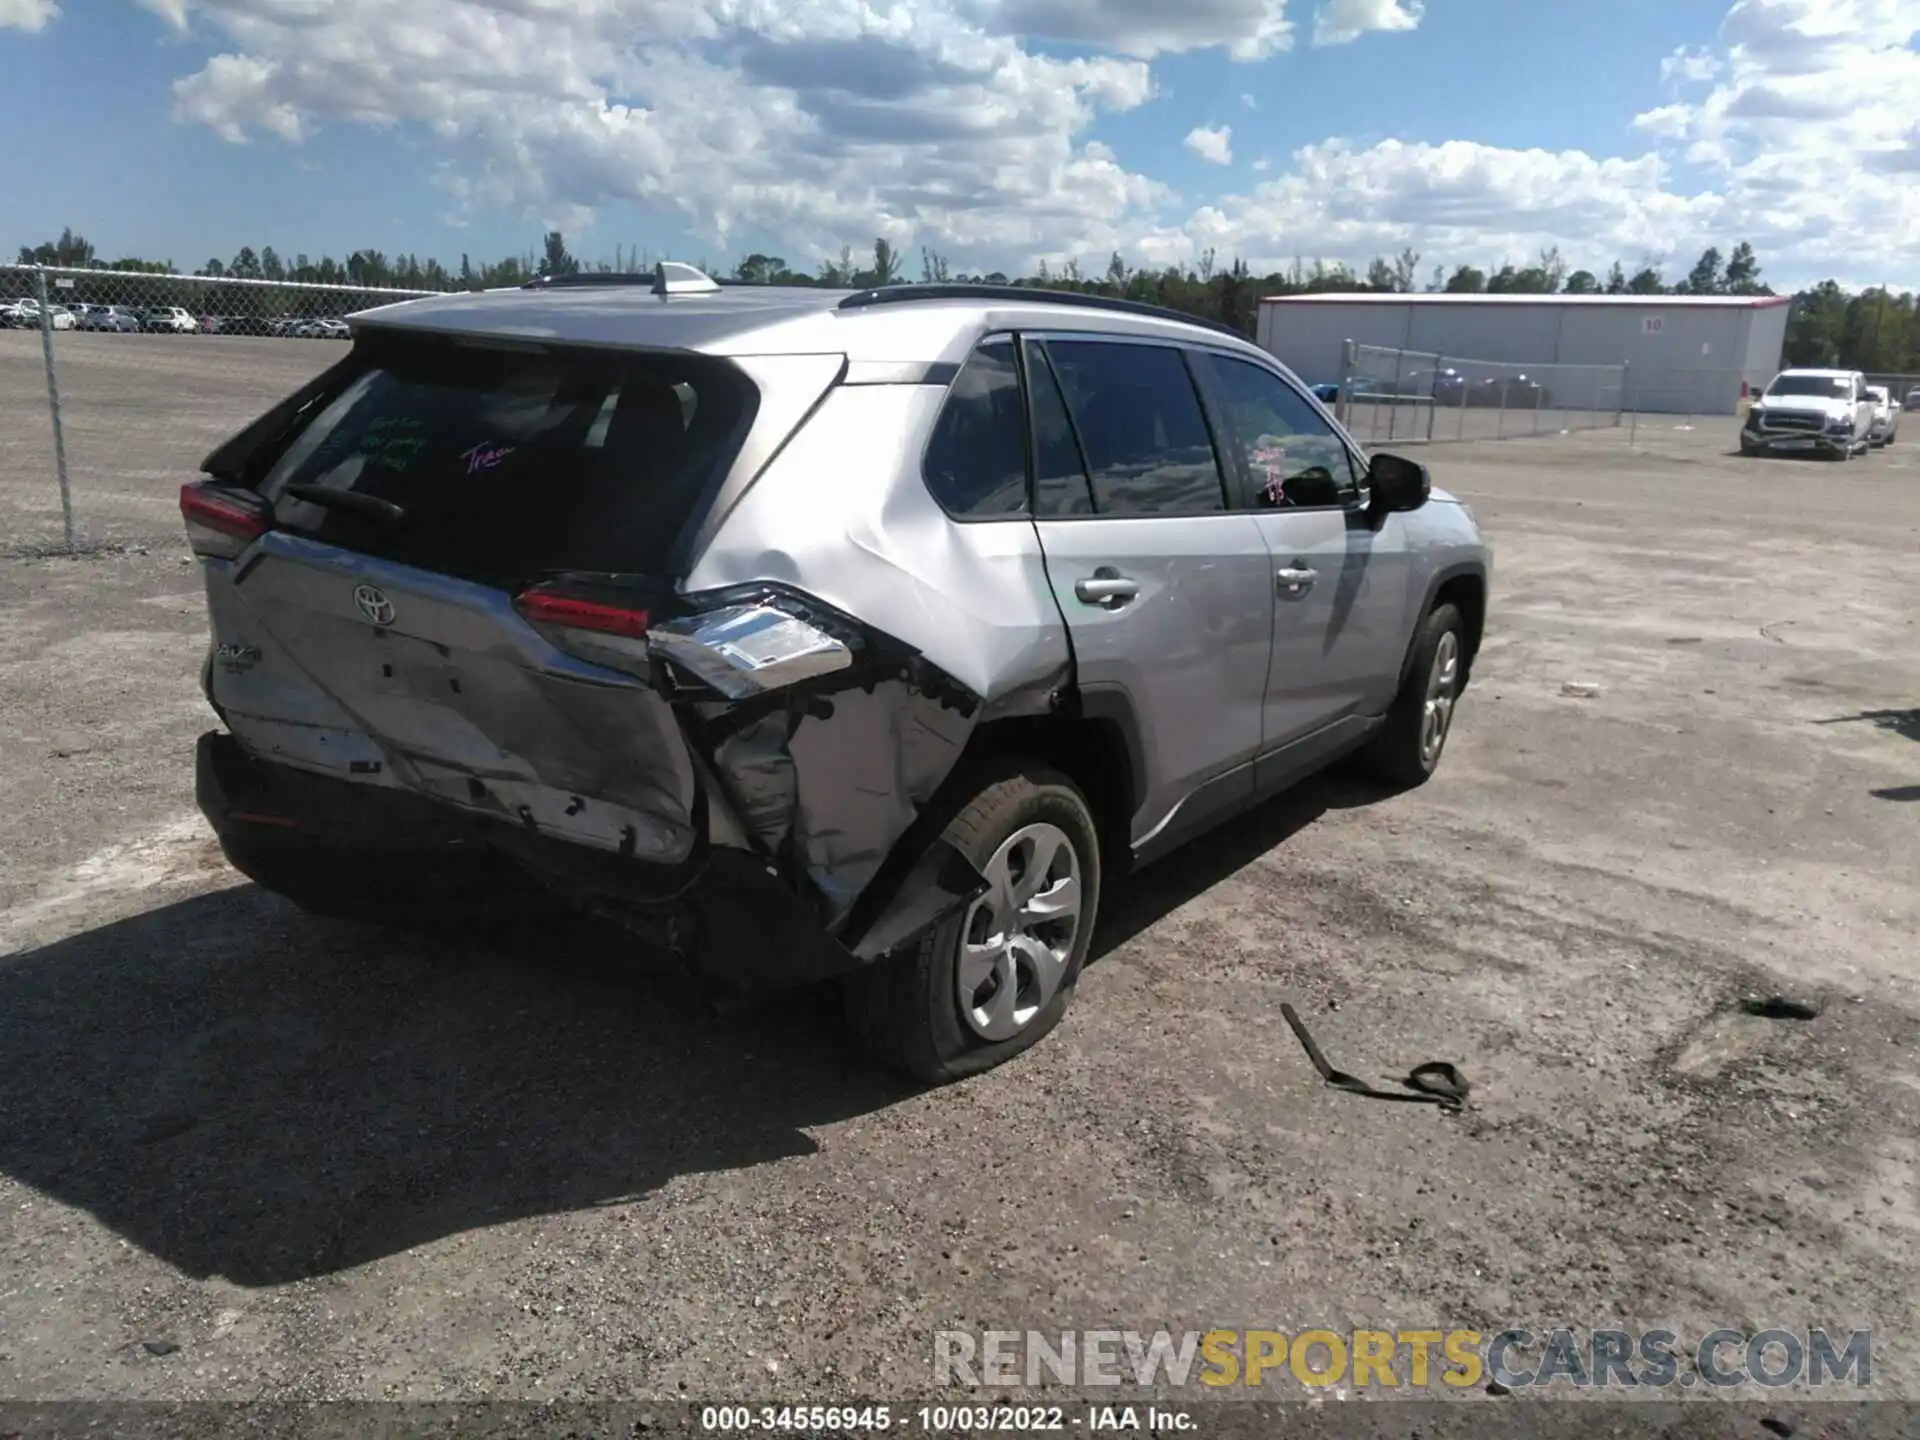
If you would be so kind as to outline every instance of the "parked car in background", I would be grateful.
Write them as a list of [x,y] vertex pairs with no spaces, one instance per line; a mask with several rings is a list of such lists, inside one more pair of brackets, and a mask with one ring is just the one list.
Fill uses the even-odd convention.
[[852,1026],[888,1061],[929,1082],[997,1066],[1047,1035],[1067,1008],[1106,898],[1128,874],[1346,754],[1403,788],[1435,772],[1481,641],[1491,561],[1473,515],[1411,459],[1363,451],[1273,358],[1229,329],[1147,305],[1011,286],[907,285],[860,291],[717,284],[690,267],[661,265],[654,284],[593,275],[386,306],[361,318],[344,361],[219,448],[180,500],[211,614],[203,687],[220,724],[198,743],[196,797],[233,865],[308,911],[395,924],[571,904],[675,943],[716,996],[838,982]]
[[1878,385],[1865,386],[1865,393],[1874,406],[1869,431],[1869,444],[1878,449],[1893,444],[1896,438],[1901,410],[1892,397],[1889,387]]
[[350,328],[342,321],[329,317],[312,317],[297,322],[287,332],[295,338],[310,339],[350,339]]
[[144,327],[139,316],[125,307],[113,305],[98,307],[89,328],[118,333],[137,333]]
[[219,317],[219,334],[231,336],[266,336],[276,333],[272,327],[278,322],[256,315],[227,315]]
[[50,327],[55,330],[71,330],[76,328],[77,320],[71,309],[63,304],[53,303],[47,307]]
[[144,312],[143,326],[146,330],[157,333],[188,334],[197,332],[198,324],[194,316],[184,308],[176,306],[150,308]]
[[1401,377],[1398,386],[1400,394],[1432,399],[1437,405],[1458,405],[1464,403],[1466,393],[1470,387],[1467,379],[1459,370],[1449,367],[1414,370]]
[[38,328],[38,302],[27,297],[23,297],[0,305],[0,328]]
[[1840,462],[1869,449],[1874,408],[1861,372],[1821,368],[1801,368],[1782,371],[1751,404],[1740,433],[1740,453],[1748,456],[1770,453],[1816,453]]
[[[1374,376],[1362,374],[1347,376],[1347,386],[1350,397],[1363,400],[1389,398],[1393,392],[1390,385]],[[1342,387],[1336,382],[1323,382],[1309,387],[1313,395],[1327,405],[1337,404],[1340,399]]]
[[1547,387],[1524,374],[1490,377],[1472,383],[1466,391],[1465,404],[1475,407],[1514,409],[1541,409],[1551,406],[1551,393]]
[[1904,408],[1909,411],[1920,410],[1920,387],[1915,387],[1909,391],[1905,399]]

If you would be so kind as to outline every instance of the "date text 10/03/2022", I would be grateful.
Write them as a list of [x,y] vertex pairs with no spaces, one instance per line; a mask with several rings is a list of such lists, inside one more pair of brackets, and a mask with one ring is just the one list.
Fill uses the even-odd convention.
[[700,1428],[718,1433],[760,1431],[783,1433],[915,1431],[936,1434],[991,1432],[1138,1432],[1158,1434],[1193,1431],[1197,1426],[1189,1412],[1152,1405],[1092,1405],[1072,1408],[1056,1405],[941,1404],[912,1407],[877,1405],[743,1406],[709,1406],[701,1409]]

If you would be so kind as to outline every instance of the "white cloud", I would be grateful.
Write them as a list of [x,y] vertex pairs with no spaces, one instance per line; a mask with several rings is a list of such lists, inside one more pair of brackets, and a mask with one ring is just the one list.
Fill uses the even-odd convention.
[[1291,47],[1293,26],[1284,16],[1286,0],[1186,0],[1174,6],[1163,0],[965,0],[964,13],[995,34],[1089,43],[1144,58],[1162,54],[1224,47],[1235,60],[1258,60]]
[[1312,43],[1317,47],[1349,43],[1367,33],[1381,31],[1403,31],[1415,29],[1423,17],[1425,0],[1325,0],[1316,13]]
[[61,13],[57,0],[0,0],[0,29],[16,28],[31,33],[38,33]]
[[1770,269],[1857,277],[1865,266],[1896,274],[1920,266],[1920,191],[1911,178],[1916,115],[1920,115],[1920,53],[1911,47],[1920,30],[1920,9],[1907,0],[1736,0],[1722,22],[1719,53],[1680,51],[1663,64],[1663,76],[1712,86],[1698,101],[1661,107],[1635,118],[1637,126],[1711,174],[1738,235],[1752,242]]
[[1657,138],[1672,139],[1684,136],[1692,125],[1695,113],[1693,107],[1685,104],[1672,104],[1647,111],[1635,116],[1633,123],[1635,127]]
[[1239,98],[1243,107],[1249,110],[1258,110],[1258,102],[1255,96],[1249,93],[1242,93]]
[[1681,46],[1661,60],[1660,76],[1663,83],[1676,87],[1705,83],[1715,78],[1720,70],[1720,62],[1708,49]]
[[1717,195],[1681,196],[1666,188],[1666,166],[1657,158],[1599,159],[1577,151],[1512,150],[1462,141],[1426,146],[1387,141],[1365,149],[1332,140],[1296,151],[1290,172],[1195,212],[1183,229],[1193,247],[1244,256],[1256,269],[1277,268],[1297,254],[1362,265],[1373,256],[1411,247],[1439,260],[1506,256],[1524,261],[1545,245],[1558,245],[1574,260],[1591,265],[1645,250],[1682,252],[1699,237],[1712,234],[1721,214]]
[[233,139],[259,132],[296,142],[328,123],[421,126],[448,162],[440,183],[458,207],[495,209],[580,229],[601,206],[626,200],[672,210],[721,243],[744,230],[775,234],[802,253],[826,254],[873,236],[1017,256],[1065,248],[1113,246],[1168,193],[1084,136],[1097,114],[1135,108],[1154,93],[1146,64],[1122,57],[1043,57],[935,5],[879,10],[857,0],[817,0],[804,8],[765,0],[412,0],[339,0],[318,10],[277,0],[155,0],[182,5],[185,24],[232,47],[174,85],[175,115]]
[[1231,141],[1231,126],[1209,127],[1201,126],[1190,131],[1183,142],[1187,149],[1205,161],[1218,165],[1228,165],[1232,163]]
[[[1707,245],[1751,239],[1776,284],[1871,264],[1891,275],[1920,267],[1920,56],[1909,46],[1920,21],[1914,0],[1737,0],[1714,46],[1674,50],[1659,65],[1669,102],[1633,119],[1651,153],[1621,156],[1511,149],[1469,141],[1364,144],[1330,137],[1254,166],[1261,181],[1240,194],[1194,185],[1188,200],[1090,136],[1101,119],[1156,97],[1152,57],[1207,49],[1248,60],[1289,46],[1284,0],[925,0],[888,6],[869,0],[408,0],[138,0],[217,54],[174,86],[175,115],[229,138],[299,144],[332,125],[388,127],[421,138],[458,216],[489,211],[581,229],[605,206],[626,203],[677,214],[722,250],[746,234],[772,239],[795,261],[876,237],[944,250],[962,268],[1018,268],[1041,256],[1101,263],[1116,247],[1133,263],[1165,263],[1213,248],[1261,267],[1317,257],[1356,264],[1411,246],[1435,262],[1524,260],[1549,243],[1589,269],[1651,253],[1686,265]],[[1424,15],[1419,0],[1324,0],[1315,15],[1314,42],[1334,45],[1370,30],[1412,28]],[[1232,130],[1197,127],[1185,146],[1212,165],[1233,164]],[[0,0],[0,24],[47,11],[51,0]]]

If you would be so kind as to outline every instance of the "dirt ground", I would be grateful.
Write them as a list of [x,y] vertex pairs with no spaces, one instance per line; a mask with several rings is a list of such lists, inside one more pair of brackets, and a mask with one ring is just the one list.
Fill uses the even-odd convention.
[[[1731,422],[1624,439],[1618,432],[1438,447],[1420,453],[1477,511],[1497,550],[1490,635],[1440,776],[1417,792],[1383,799],[1338,776],[1317,781],[1144,874],[1116,895],[1067,1023],[1030,1057],[960,1087],[917,1094],[852,1055],[825,1007],[792,1004],[716,1019],[624,942],[595,930],[433,946],[307,918],[227,871],[192,806],[191,742],[214,723],[196,688],[205,632],[196,572],[167,517],[179,470],[93,488],[134,548],[0,559],[0,1065],[0,1396],[19,1398],[840,1398],[924,1393],[936,1328],[1531,1327],[1874,1329],[1874,1391],[1920,1399],[1920,870],[1913,861],[1920,810],[1920,437],[1848,466],[1729,457]],[[1335,1065],[1374,1079],[1448,1059],[1474,1084],[1460,1116],[1323,1088],[1280,1014],[1296,1005]],[[0,448],[0,517],[44,517],[45,472],[23,421]],[[1810,1022],[1748,1017],[1742,997],[1784,993],[1820,1007]],[[338,352],[314,343],[283,363],[316,367]],[[10,417],[22,367],[0,354]]]

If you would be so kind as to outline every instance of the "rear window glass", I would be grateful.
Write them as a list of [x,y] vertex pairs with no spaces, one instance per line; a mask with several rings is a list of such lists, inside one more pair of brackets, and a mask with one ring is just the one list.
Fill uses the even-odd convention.
[[[554,570],[661,571],[682,528],[736,448],[752,411],[752,388],[737,372],[710,362],[660,363],[425,345],[382,349],[294,439],[261,485],[281,529],[385,558],[510,589]],[[400,507],[399,517],[374,516],[288,494],[288,486],[348,491]]]

